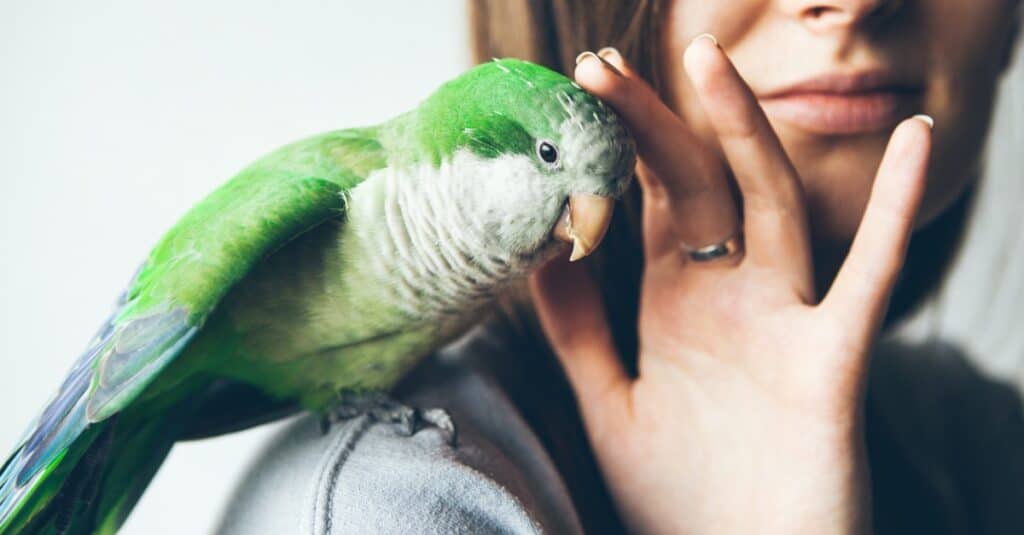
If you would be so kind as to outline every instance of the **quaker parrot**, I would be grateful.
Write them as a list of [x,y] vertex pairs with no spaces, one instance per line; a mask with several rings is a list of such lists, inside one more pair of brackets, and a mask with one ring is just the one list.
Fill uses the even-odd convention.
[[153,248],[108,319],[0,469],[0,533],[114,533],[123,522],[176,440],[230,431],[272,418],[275,410],[288,405],[327,415],[351,392],[386,392],[420,359],[467,330],[502,289],[555,255],[565,241],[571,242],[574,261],[595,248],[609,225],[614,199],[625,190],[634,171],[635,145],[617,114],[566,77],[527,61],[503,59],[483,64],[446,83],[414,109],[376,126],[332,131],[284,146],[251,164],[188,211]]

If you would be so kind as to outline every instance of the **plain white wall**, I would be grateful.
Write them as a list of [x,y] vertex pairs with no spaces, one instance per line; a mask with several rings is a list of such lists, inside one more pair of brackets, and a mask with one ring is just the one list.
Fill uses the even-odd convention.
[[[0,454],[4,455],[53,391],[153,242],[193,203],[252,159],[283,143],[319,131],[376,122],[413,105],[439,83],[469,65],[462,1],[204,2],[185,0],[160,4],[123,1],[89,2],[7,2],[0,4],[0,361]],[[989,169],[966,250],[944,292],[906,330],[912,337],[949,336],[963,344],[980,364],[994,374],[1024,383],[1024,172],[1024,132],[1024,58],[1019,57],[1003,88],[989,152]],[[212,527],[233,483],[269,430],[264,428],[227,437],[177,446],[124,529],[126,533],[204,533]]]
[[[152,244],[187,208],[250,161],[281,144],[325,130],[375,123],[413,106],[436,86],[469,66],[463,1],[209,1],[142,2],[124,0],[88,2],[0,2],[0,327],[0,458],[5,457],[28,423],[52,393]],[[125,533],[209,533],[236,478],[268,431],[262,430],[177,446],[125,527]]]

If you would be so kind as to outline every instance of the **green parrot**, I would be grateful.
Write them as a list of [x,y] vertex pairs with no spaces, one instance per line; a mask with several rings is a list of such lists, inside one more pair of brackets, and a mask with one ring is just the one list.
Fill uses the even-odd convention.
[[176,440],[225,433],[272,419],[295,407],[329,417],[354,393],[386,392],[420,359],[467,330],[506,285],[525,276],[571,241],[573,261],[594,250],[609,225],[614,199],[625,190],[634,171],[635,145],[617,114],[566,77],[530,62],[503,58],[476,67],[446,83],[414,109],[376,126],[333,131],[287,145],[251,164],[187,212],[153,248],[109,318],[74,365],[58,391],[0,468],[0,533],[113,533],[122,524]]

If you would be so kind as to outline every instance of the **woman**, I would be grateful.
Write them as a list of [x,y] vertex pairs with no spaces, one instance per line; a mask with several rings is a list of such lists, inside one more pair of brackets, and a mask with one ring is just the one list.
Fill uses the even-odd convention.
[[[494,376],[530,424],[529,430],[511,416],[501,430],[486,427],[509,412],[499,389],[470,381],[428,380],[436,371],[421,371],[413,401],[450,407],[463,435],[454,461],[439,442],[408,449],[392,436],[345,437],[347,477],[318,465],[313,472],[352,487],[346,501],[373,487],[391,500],[364,498],[364,508],[340,507],[320,529],[344,531],[338,525],[399,531],[467,528],[615,531],[619,525],[636,532],[916,532],[1020,532],[1024,482],[1024,426],[1016,396],[981,379],[947,348],[873,349],[880,330],[912,309],[939,281],[957,243],[990,115],[995,83],[1009,61],[1020,19],[1017,0],[759,0],[719,2],[680,0],[505,2],[472,2],[477,58],[519,56],[560,68],[620,111],[639,143],[638,183],[595,261],[585,266],[555,260],[530,281],[530,303],[514,299],[499,324],[455,352],[462,368]],[[388,478],[423,463],[374,468],[375,451],[403,451],[408,459],[441,459],[477,469],[460,490],[436,484],[437,476],[454,482],[458,475]],[[297,433],[273,450],[257,475],[298,464],[324,447]],[[253,475],[225,523],[226,532],[266,524],[253,510],[265,500]],[[939,422],[944,432],[908,439],[892,414]],[[415,521],[400,520],[414,507],[392,492],[402,486],[418,488],[434,508],[417,509]],[[943,392],[908,413],[905,392]],[[945,372],[922,370],[906,352],[926,352]],[[579,407],[543,349],[545,337],[561,365]],[[506,355],[486,372],[471,362],[483,353]],[[931,449],[959,448],[948,460],[913,442],[932,440]],[[931,390],[911,385],[912,380],[944,385]]]

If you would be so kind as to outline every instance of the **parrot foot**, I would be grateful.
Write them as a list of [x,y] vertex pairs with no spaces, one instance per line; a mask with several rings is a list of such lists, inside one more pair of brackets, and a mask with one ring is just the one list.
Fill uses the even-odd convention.
[[335,405],[329,409],[321,422],[321,432],[326,433],[332,424],[364,415],[377,422],[394,424],[399,433],[404,436],[411,436],[419,429],[426,426],[433,426],[440,431],[448,444],[455,446],[456,432],[453,420],[447,411],[439,408],[419,409],[411,407],[394,400],[385,394],[377,392],[343,392]]
[[448,412],[440,408],[432,408],[419,411],[420,419],[425,423],[432,425],[440,431],[448,444],[453,447],[456,445],[456,430],[453,420]]

